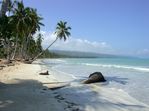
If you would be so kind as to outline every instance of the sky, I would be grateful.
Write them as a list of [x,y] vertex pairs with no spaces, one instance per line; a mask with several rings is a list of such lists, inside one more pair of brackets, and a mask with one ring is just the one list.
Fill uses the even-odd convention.
[[49,45],[55,37],[53,33],[55,30],[56,25],[60,20],[67,21],[68,25],[72,28],[71,32],[71,36],[66,42],[62,41],[59,41],[50,48],[53,49],[66,50],[83,51],[90,52],[103,53],[138,56],[147,57],[149,56],[149,0],[24,0],[25,6],[30,6],[37,9],[37,12],[44,18],[42,22],[46,25],[40,29],[44,37],[43,46],[45,47]]

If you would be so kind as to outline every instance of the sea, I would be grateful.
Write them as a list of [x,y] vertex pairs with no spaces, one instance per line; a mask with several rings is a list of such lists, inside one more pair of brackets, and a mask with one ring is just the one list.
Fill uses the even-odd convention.
[[[126,92],[132,97],[148,105],[149,105],[149,59],[138,58],[128,57],[104,57],[102,58],[72,58],[52,59],[44,59],[44,61],[48,66],[54,70],[62,73],[68,75],[74,79],[72,80],[83,80],[87,79],[90,74],[94,72],[101,72],[107,81],[107,82],[102,85],[102,87],[110,88],[114,88],[120,90],[122,90]],[[98,86],[101,87],[101,85]]]

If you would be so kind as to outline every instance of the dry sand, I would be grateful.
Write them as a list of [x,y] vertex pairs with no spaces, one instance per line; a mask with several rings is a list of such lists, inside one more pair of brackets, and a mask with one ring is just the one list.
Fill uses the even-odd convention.
[[42,69],[41,69],[40,65],[36,64],[20,64],[13,66],[4,68],[3,70],[0,70],[0,111],[64,111],[62,110],[66,109],[67,105],[59,103],[55,97],[55,96],[52,91],[48,90],[47,87],[42,83],[52,82],[56,82],[56,80],[52,75],[47,77],[48,76],[39,75],[39,71],[40,73]]

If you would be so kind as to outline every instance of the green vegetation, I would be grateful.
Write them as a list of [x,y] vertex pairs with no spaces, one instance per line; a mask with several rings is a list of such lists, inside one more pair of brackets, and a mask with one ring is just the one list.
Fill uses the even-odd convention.
[[64,39],[64,42],[67,38],[68,37],[71,35],[69,31],[70,29],[71,31],[71,27],[67,27],[66,24],[67,26],[67,22],[65,22],[59,21],[61,22],[57,23],[56,32],[55,30],[56,38],[44,51],[43,51],[36,56],[33,60],[34,60],[36,59],[40,56],[46,51],[59,39],[62,40],[60,39]]
[[[58,57],[58,55],[49,52],[48,49],[51,45],[52,45],[59,39],[64,39],[64,41],[70,36],[70,32],[68,31],[72,28],[66,26],[67,22],[60,21],[57,25],[55,33],[56,37],[55,41],[53,41],[44,51],[41,44],[42,42],[42,34],[38,34],[36,38],[34,34],[38,31],[40,31],[40,27],[45,25],[41,23],[41,21],[43,18],[38,14],[36,9],[29,7],[25,7],[23,3],[23,1],[15,1],[11,2],[11,0],[3,0],[1,9],[0,14],[0,58],[6,58],[8,61],[16,59],[23,60],[28,60],[32,59],[32,61],[36,60],[39,57]],[[7,11],[7,16],[6,14]]]

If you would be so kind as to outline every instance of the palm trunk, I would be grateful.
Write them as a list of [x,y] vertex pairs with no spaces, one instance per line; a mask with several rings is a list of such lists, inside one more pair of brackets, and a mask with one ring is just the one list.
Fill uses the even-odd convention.
[[22,59],[26,59],[26,49],[27,51],[26,42],[26,37],[23,37],[22,41],[21,50],[21,54],[20,52],[21,58]]
[[13,61],[15,59],[16,53],[18,46],[18,37],[17,35],[16,42],[14,52],[12,58]]
[[28,52],[30,45],[30,39],[31,35],[30,33],[28,37],[27,35],[25,47],[25,59],[29,59],[29,50]]
[[32,63],[34,61],[40,56],[48,49],[58,40],[58,36],[48,47],[36,56],[33,58]]
[[9,64],[10,58],[10,42],[8,38],[7,38],[5,39],[4,40],[4,47],[6,56],[5,57],[7,60]]
[[7,43],[8,41],[7,48],[7,59],[9,63],[10,61],[10,41],[8,39]]
[[8,10],[8,6],[10,2],[10,0],[3,0],[2,3],[0,13],[0,17],[1,17],[6,14],[6,13]]

